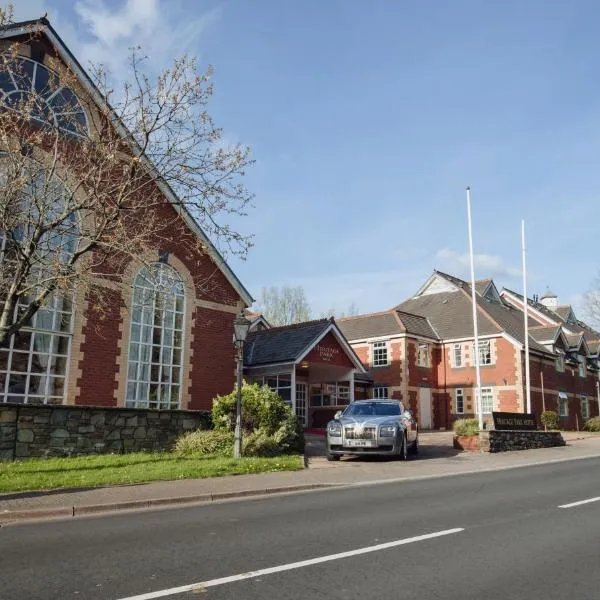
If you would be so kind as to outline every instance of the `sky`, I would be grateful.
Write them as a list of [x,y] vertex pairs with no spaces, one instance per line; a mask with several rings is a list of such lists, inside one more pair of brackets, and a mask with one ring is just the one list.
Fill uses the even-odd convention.
[[252,212],[234,226],[255,236],[255,244],[246,260],[232,259],[229,264],[256,299],[264,286],[302,286],[316,315],[331,308],[343,313],[352,303],[362,312],[385,310],[413,295],[434,269],[469,278],[466,185],[471,187],[476,278],[493,277],[498,286],[521,290],[521,219],[526,223],[528,292],[542,294],[549,285],[563,303],[571,303],[582,318],[581,300],[599,273],[600,169],[600,4],[594,0],[509,0],[486,2],[479,0],[285,0],[15,0],[16,18],[23,21],[45,14],[84,67],[90,61],[105,63],[117,76],[124,71],[129,46],[141,45],[157,71],[185,52],[197,55],[203,64],[215,66],[215,95],[209,110],[229,141],[250,145],[255,162],[244,182],[255,195]]

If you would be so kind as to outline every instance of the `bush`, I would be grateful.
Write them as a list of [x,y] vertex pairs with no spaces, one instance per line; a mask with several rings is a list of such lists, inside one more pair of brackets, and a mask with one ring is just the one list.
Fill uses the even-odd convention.
[[273,437],[279,448],[281,453],[303,453],[305,446],[304,430],[296,417],[290,410],[288,415],[284,421],[275,432]]
[[258,429],[243,439],[243,455],[247,456],[268,457],[275,456],[281,453],[280,447],[274,437],[269,435],[264,429]]
[[176,440],[173,450],[175,453],[184,455],[191,454],[214,455],[227,455],[233,453],[234,434],[227,430],[221,429],[219,430],[197,430],[185,433]]
[[[267,386],[261,386],[244,382],[242,389],[242,429],[249,434],[261,428],[269,435],[273,435],[291,413],[289,406],[272,390]],[[237,394],[235,390],[230,394],[225,396],[217,396],[213,403],[212,418],[215,429],[225,429],[233,431],[235,424]]]
[[548,410],[543,412],[542,413],[540,419],[542,424],[548,429],[559,429],[560,422],[558,413],[555,411]]
[[473,436],[478,435],[479,431],[479,424],[478,419],[471,418],[473,419],[459,419],[454,422],[453,428],[455,435],[460,436]]
[[586,421],[584,428],[586,431],[595,432],[599,432],[600,430],[600,417],[593,417]]

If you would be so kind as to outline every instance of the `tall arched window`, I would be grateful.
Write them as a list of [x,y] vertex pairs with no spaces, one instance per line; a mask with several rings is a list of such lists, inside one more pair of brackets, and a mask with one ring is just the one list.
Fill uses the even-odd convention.
[[126,395],[126,405],[130,407],[143,408],[174,409],[180,406],[184,341],[183,326],[185,307],[185,293],[183,281],[177,272],[168,265],[161,263],[156,263],[147,268],[143,268],[135,277],[133,289],[128,359],[128,379]]
[[30,113],[33,120],[38,123],[55,127],[70,135],[83,136],[88,135],[88,126],[86,114],[76,94],[68,87],[61,85],[58,75],[40,63],[25,57],[3,56],[3,63],[0,67],[0,97],[3,104],[8,107],[17,110],[27,109]]
[[[41,288],[51,286],[60,290],[51,294],[29,322],[11,337],[8,347],[0,348],[0,402],[59,404],[65,402],[67,367],[72,335],[73,306],[70,293],[60,283],[69,275],[71,267],[67,267],[77,241],[78,217],[75,210],[69,212],[66,200],[70,196],[62,182],[56,177],[49,178],[41,164],[33,160],[25,161],[16,172],[10,173],[4,154],[0,153],[0,183],[6,196],[11,188],[10,202],[0,202],[3,212],[0,222],[0,303],[6,298],[11,287],[28,287],[29,291],[20,296],[12,318],[16,321],[19,314],[23,314]],[[30,275],[22,279],[18,273],[26,267]],[[14,181],[22,178],[23,182],[14,190]],[[38,230],[48,227],[47,231],[40,236]]]

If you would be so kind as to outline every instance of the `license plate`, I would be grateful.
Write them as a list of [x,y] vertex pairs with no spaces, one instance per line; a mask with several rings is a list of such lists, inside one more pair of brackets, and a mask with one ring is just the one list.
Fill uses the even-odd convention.
[[375,447],[377,443],[373,440],[358,440],[348,439],[350,440],[345,440],[345,445],[349,447]]

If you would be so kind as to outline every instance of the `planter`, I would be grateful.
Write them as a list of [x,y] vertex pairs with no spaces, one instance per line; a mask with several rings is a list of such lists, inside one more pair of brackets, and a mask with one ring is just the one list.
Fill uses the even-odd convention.
[[480,450],[479,435],[474,435],[472,436],[454,436],[453,441],[453,446],[455,449],[472,452],[479,452]]

